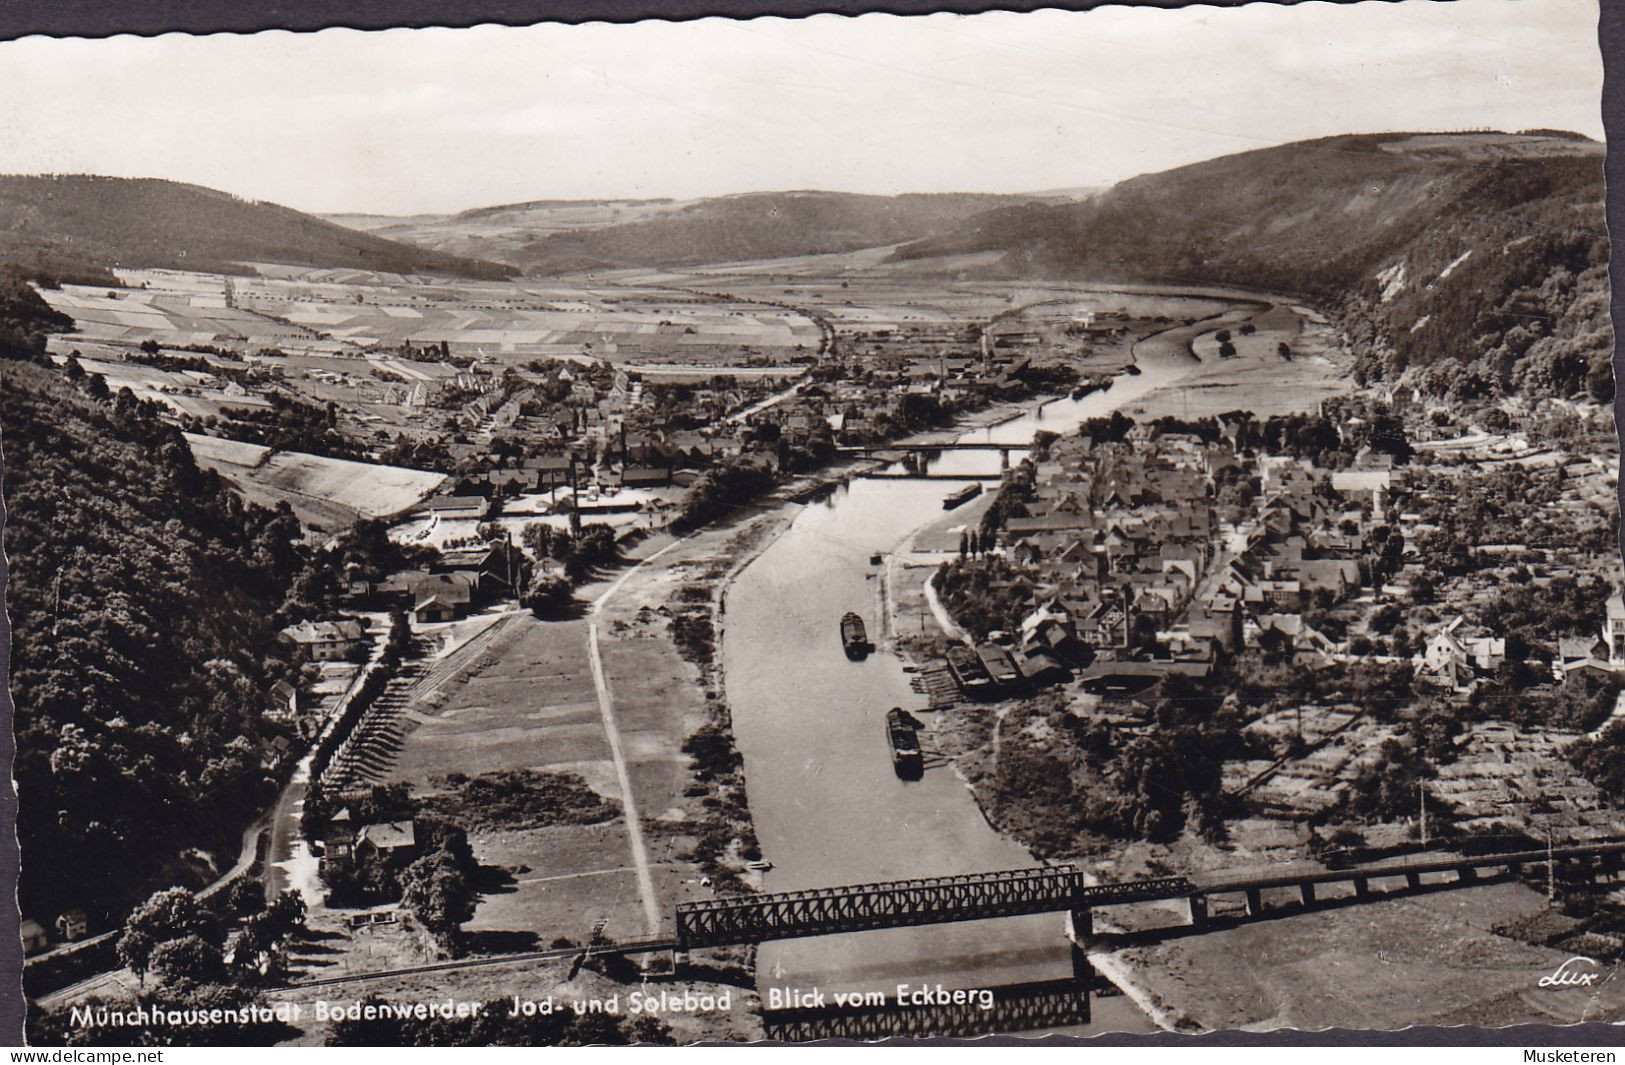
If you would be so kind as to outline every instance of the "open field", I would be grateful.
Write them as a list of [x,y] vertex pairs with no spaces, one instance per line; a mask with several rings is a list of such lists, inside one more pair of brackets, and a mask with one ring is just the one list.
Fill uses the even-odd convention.
[[380,517],[406,509],[430,495],[446,478],[438,473],[284,451],[273,456],[260,468],[256,476],[269,486],[304,496],[313,496],[341,502],[366,517]]
[[[445,792],[447,775],[519,769],[574,773],[610,802],[624,805],[585,653],[586,621],[542,621],[526,615],[521,617],[458,683],[408,710],[402,723],[408,728],[395,762],[383,780],[408,783],[419,796]],[[600,920],[612,936],[638,935],[645,931],[637,881],[633,871],[624,816],[604,822],[470,832],[475,856],[488,870],[486,889],[473,919],[465,925],[479,954],[543,948],[560,936],[583,942]]]
[[[597,625],[603,674],[611,698],[624,770],[645,841],[654,916],[661,925],[669,922],[674,902],[695,893],[708,898],[688,853],[694,842],[683,825],[698,815],[698,799],[685,794],[691,779],[688,756],[680,752],[685,735],[704,720],[704,702],[689,667],[672,649],[662,616],[652,611],[693,563],[679,558],[651,563],[631,574],[598,617],[546,621],[525,617],[501,649],[447,695],[443,705],[419,716],[405,739],[390,778],[432,791],[447,773],[520,768],[574,772],[605,797],[625,806],[627,798],[602,711],[588,655],[591,626]],[[602,824],[472,833],[471,838],[480,861],[507,869],[513,878],[504,889],[486,896],[469,928],[494,943],[515,930],[549,930],[580,939],[601,919],[611,937],[651,933],[636,864],[624,817]],[[582,600],[601,593],[606,586],[587,586],[578,593]]]
[[[668,931],[676,902],[713,897],[713,887],[697,861],[698,832],[705,831],[713,789],[696,783],[692,759],[682,751],[685,739],[710,718],[709,696],[698,682],[698,670],[678,653],[671,634],[669,604],[683,600],[681,589],[709,581],[735,560],[737,539],[756,527],[749,518],[705,530],[682,541],[653,536],[631,550],[627,561],[647,560],[630,570],[615,570],[577,590],[578,615],[550,620],[522,616],[501,643],[441,697],[416,708],[387,779],[409,783],[420,794],[442,790],[447,774],[523,768],[577,773],[593,790],[622,807],[623,816],[597,824],[471,832],[475,855],[493,870],[494,889],[485,893],[468,928],[489,951],[520,949],[526,932],[540,936],[543,948],[558,935],[581,940],[599,920],[610,937]],[[589,650],[595,644],[614,724],[614,740],[609,733]],[[625,813],[629,804],[638,822],[643,856],[634,848]],[[646,862],[647,900],[639,876],[639,860]]]
[[500,359],[587,356],[615,361],[740,362],[753,355],[780,362],[799,351],[815,351],[819,333],[811,321],[779,309],[724,303],[683,292],[545,283],[456,283],[370,276],[333,280],[305,273],[234,281],[240,304],[295,324],[351,350],[446,343],[452,351]]
[[41,292],[48,303],[76,320],[76,336],[130,346],[152,339],[165,346],[210,345],[244,352],[272,349],[291,354],[358,354],[367,350],[446,345],[452,352],[517,363],[540,357],[601,358],[619,362],[646,361],[676,365],[741,364],[753,358],[773,363],[816,352],[821,332],[810,319],[782,308],[719,300],[682,291],[550,283],[454,281],[352,270],[321,270],[256,264],[257,275],[239,276],[159,270],[121,271],[126,289],[104,289],[72,285]]
[[[134,344],[153,338],[170,345],[215,344],[249,349],[294,344],[304,346],[313,339],[307,331],[229,304],[225,280],[218,275],[178,275],[168,271],[152,271],[126,277],[129,289],[106,289],[67,284],[58,289],[41,289],[41,295],[54,308],[74,318],[77,332],[93,339]],[[143,289],[141,283],[151,281],[151,286]]]
[[[1131,975],[1128,980],[1186,1030],[1369,1027],[1377,1017],[1384,1029],[1424,1023],[1493,1025],[1540,1020],[1554,1025],[1625,1018],[1625,985],[1614,979],[1595,987],[1541,988],[1538,983],[1571,955],[1569,951],[1534,946],[1494,933],[1491,928],[1540,913],[1547,904],[1542,894],[1514,881],[1458,890],[1426,891],[1340,909],[1330,894],[1328,908],[1296,913],[1286,891],[1267,893],[1266,906],[1281,908],[1268,919],[1215,928],[1202,935],[1183,935],[1188,915],[1175,905],[1119,907],[1104,915],[1116,928],[1097,920],[1097,949]],[[1239,901],[1212,911],[1219,921],[1241,908]],[[1111,931],[1160,928],[1171,930],[1114,936]],[[1236,867],[1239,856],[1225,853],[1212,859]]]
[[137,399],[153,401],[178,414],[200,418],[228,417],[233,413],[267,408],[270,404],[265,398],[252,394],[230,394],[222,388],[205,384],[196,376],[186,373],[166,371],[134,362],[124,362],[116,355],[109,359],[89,357],[77,343],[58,342],[51,353],[63,362],[75,350],[80,351],[78,362],[86,372],[103,377],[110,391],[115,393],[127,387]]
[[408,509],[433,493],[446,479],[444,474],[293,452],[279,452],[250,463],[256,446],[187,434],[195,457],[201,467],[215,470],[234,484],[249,502],[272,507],[285,500],[306,523],[327,529],[352,523],[358,518],[386,517]]
[[261,465],[273,449],[263,445],[229,440],[192,433],[183,434],[198,463],[223,464],[252,469]]

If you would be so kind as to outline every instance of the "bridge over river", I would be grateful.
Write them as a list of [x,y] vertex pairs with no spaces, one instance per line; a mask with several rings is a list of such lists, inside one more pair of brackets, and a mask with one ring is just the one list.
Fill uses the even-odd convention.
[[1453,879],[1427,886],[1469,886],[1489,874],[1518,875],[1527,866],[1574,867],[1594,878],[1617,874],[1625,863],[1625,842],[1605,842],[1480,855],[1456,855],[1281,873],[1158,877],[1091,883],[1083,872],[1067,864],[997,872],[732,897],[678,905],[675,949],[683,950],[813,936],[1051,912],[1070,913],[1075,944],[1093,932],[1092,912],[1095,908],[1174,899],[1186,900],[1192,925],[1204,927],[1208,920],[1208,901],[1212,896],[1241,895],[1251,917],[1265,914],[1264,891],[1283,888],[1296,890],[1304,906],[1316,905],[1319,887],[1345,884],[1360,901],[1424,887],[1423,876],[1442,874]]
[[1280,916],[1320,905],[1352,905],[1413,892],[1458,889],[1535,871],[1596,879],[1618,876],[1625,865],[1625,841],[1609,841],[1478,855],[1439,855],[1329,869],[1170,876],[1097,883],[1072,865],[1041,866],[986,873],[839,886],[801,891],[733,896],[677,905],[675,933],[503,956],[461,959],[419,966],[301,981],[285,991],[468,969],[591,957],[663,954],[677,955],[693,950],[777,940],[1050,913],[1069,914],[1072,976],[972,990],[917,987],[904,996],[870,993],[845,1001],[774,1003],[770,989],[763,989],[763,1020],[769,1037],[788,1040],[944,1035],[953,1036],[1072,1027],[1089,1023],[1091,998],[1118,992],[1095,975],[1086,953],[1102,939],[1093,933],[1093,912],[1098,908],[1183,899],[1190,918],[1183,934],[1199,934],[1219,925],[1209,917],[1209,899],[1233,895],[1245,900],[1245,920],[1267,917],[1265,891],[1291,891],[1298,901],[1272,907]]

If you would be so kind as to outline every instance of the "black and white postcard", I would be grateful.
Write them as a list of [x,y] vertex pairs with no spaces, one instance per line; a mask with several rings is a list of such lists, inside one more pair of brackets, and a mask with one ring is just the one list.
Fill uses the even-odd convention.
[[0,396],[27,1037],[33,1046],[481,1046],[1582,1024],[1625,1020],[1625,648],[1597,0],[1403,1],[992,12],[5,40],[0,58]]

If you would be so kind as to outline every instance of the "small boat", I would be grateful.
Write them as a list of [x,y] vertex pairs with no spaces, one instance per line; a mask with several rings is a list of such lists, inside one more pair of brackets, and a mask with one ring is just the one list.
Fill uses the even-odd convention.
[[951,493],[943,499],[943,510],[952,510],[964,504],[979,495],[983,490],[981,483],[971,483]]
[[841,618],[840,629],[843,646],[847,657],[855,661],[865,657],[871,648],[867,640],[865,625],[861,617],[854,612],[848,612]]

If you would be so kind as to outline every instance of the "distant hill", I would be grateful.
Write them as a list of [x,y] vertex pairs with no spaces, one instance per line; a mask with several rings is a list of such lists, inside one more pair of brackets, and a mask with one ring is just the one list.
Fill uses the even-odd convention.
[[0,176],[0,264],[14,263],[33,270],[70,273],[87,265],[173,268],[230,271],[245,262],[270,262],[321,267],[345,267],[404,273],[427,273],[491,279],[513,276],[513,268],[400,243],[354,230],[277,205],[247,201],[216,190],[157,179],[132,179],[86,176]]
[[1610,392],[1611,332],[1608,323],[1602,144],[1558,130],[1521,133],[1349,135],[1248,152],[1126,181],[1086,203],[1011,205],[971,218],[949,232],[908,244],[893,255],[897,262],[997,251],[991,273],[1123,281],[1220,284],[1301,295],[1338,311],[1366,378],[1396,380],[1402,373],[1465,398],[1523,389],[1545,393]]
[[450,215],[389,216],[362,214],[331,214],[322,216],[337,224],[391,240],[407,242],[448,254],[486,259],[513,264],[521,262],[525,248],[553,233],[626,224],[671,213],[694,202],[668,199],[636,200],[541,200],[477,208]]
[[657,218],[614,226],[555,233],[525,247],[516,261],[530,273],[553,274],[648,266],[670,267],[842,252],[903,242],[941,231],[990,208],[1022,200],[1004,196],[981,194],[913,194],[888,197],[826,192],[783,192],[746,194],[699,201]]
[[[676,267],[851,251],[914,240],[945,230],[996,206],[1041,201],[1044,195],[916,194],[880,196],[812,191],[753,193],[690,201],[658,200],[544,201],[482,208],[436,219],[412,218],[390,220],[348,215],[329,216],[381,236],[416,242],[438,250],[495,259],[518,266],[530,274],[551,275],[640,267]],[[1071,195],[1057,193],[1049,199],[1071,201]]]

